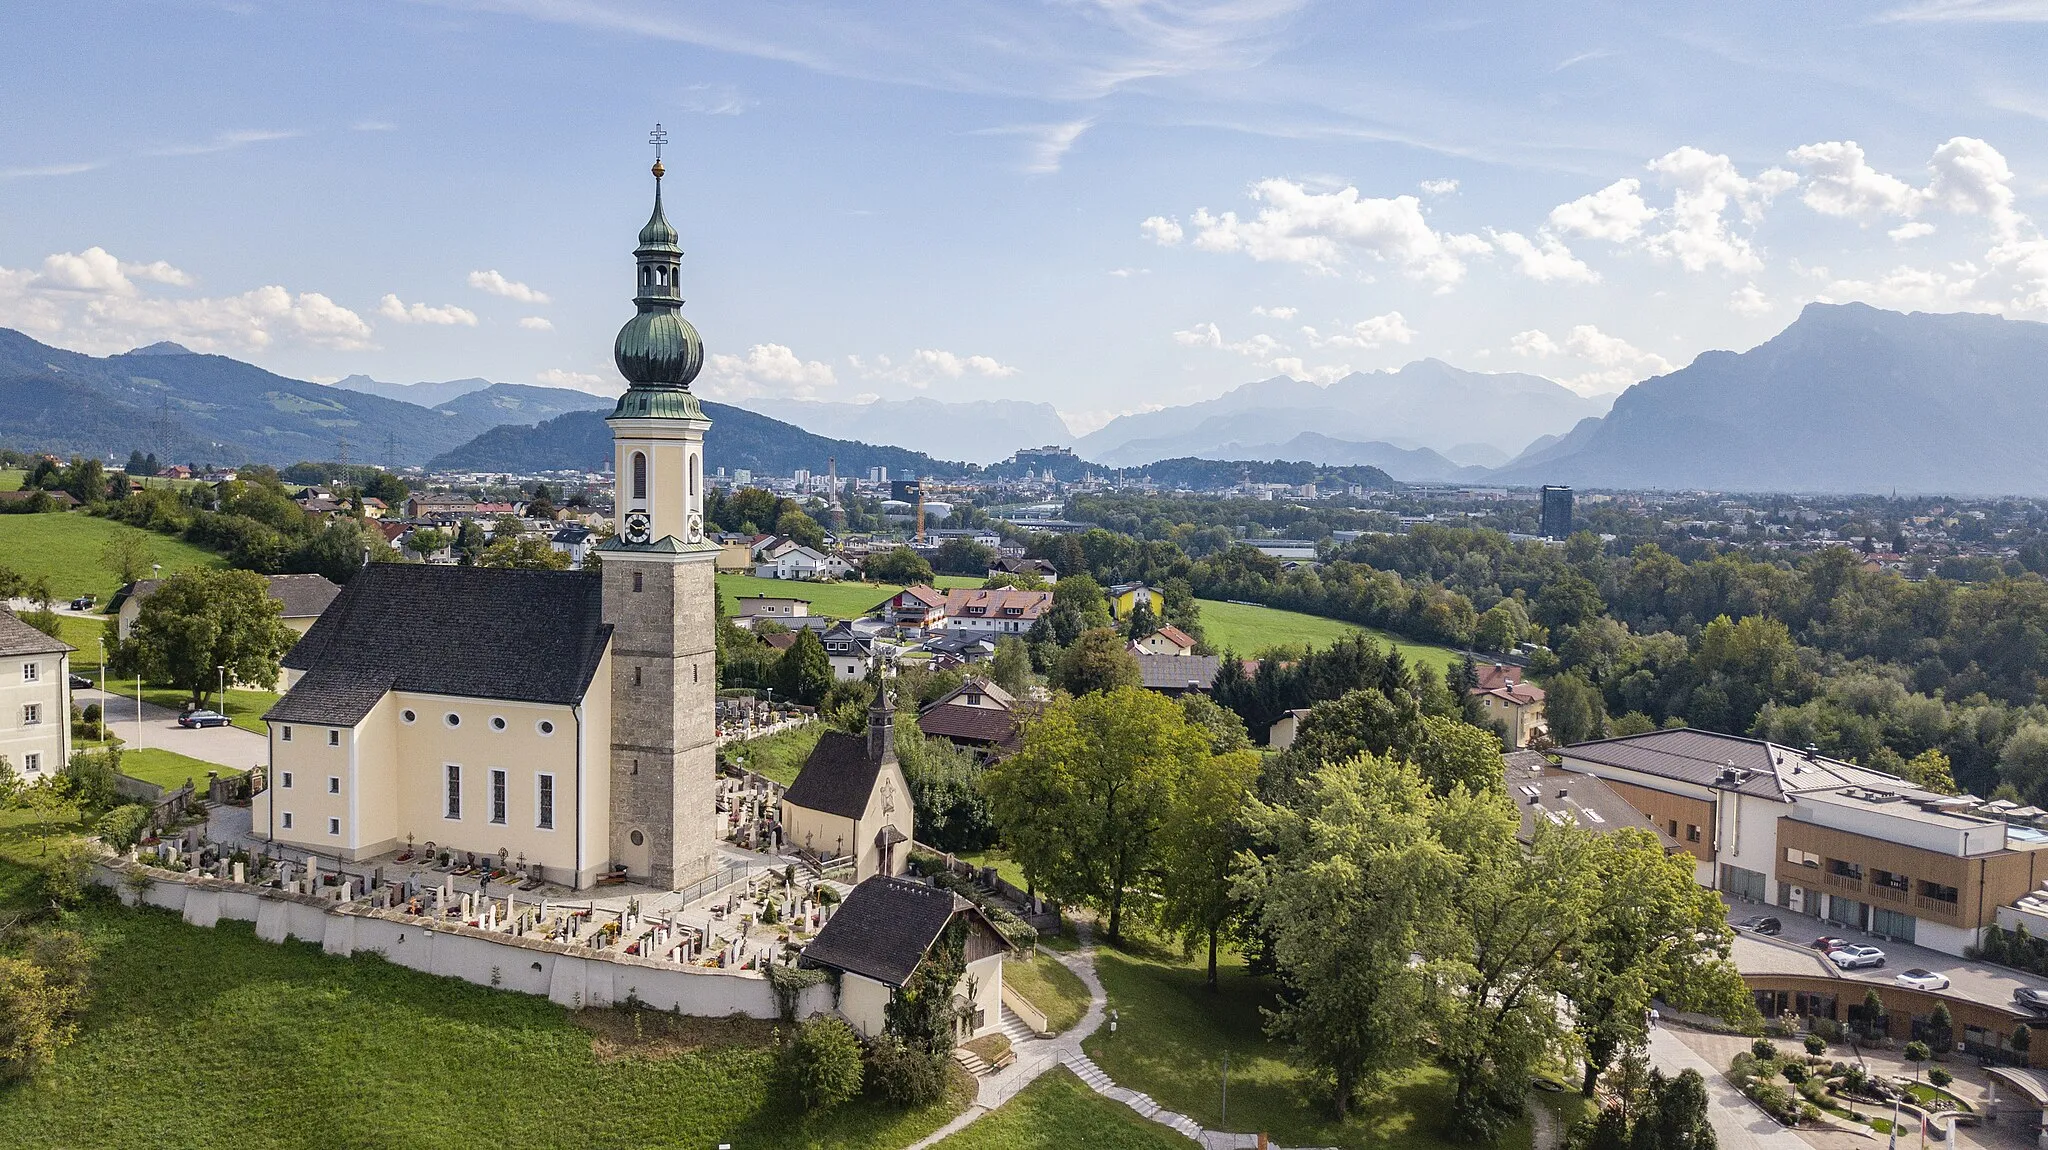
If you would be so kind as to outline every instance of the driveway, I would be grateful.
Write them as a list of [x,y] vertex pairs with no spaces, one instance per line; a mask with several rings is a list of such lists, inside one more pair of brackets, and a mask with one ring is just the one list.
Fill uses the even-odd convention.
[[267,763],[267,738],[232,726],[187,730],[176,725],[177,711],[127,697],[103,693],[96,688],[73,690],[73,699],[81,706],[96,702],[102,704],[109,732],[123,739],[128,748],[151,748],[168,750],[238,770],[247,770]]

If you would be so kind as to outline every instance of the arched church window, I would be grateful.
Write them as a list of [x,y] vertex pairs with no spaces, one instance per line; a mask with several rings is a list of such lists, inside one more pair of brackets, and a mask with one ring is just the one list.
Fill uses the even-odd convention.
[[652,282],[651,269],[643,267],[640,274],[641,284],[644,288]]
[[699,495],[700,457],[693,453],[689,456],[689,494],[693,499]]
[[669,281],[668,267],[664,266],[657,269],[656,274],[656,279],[659,286],[666,287]]
[[632,458],[632,499],[645,500],[647,496],[647,459],[644,453],[634,452]]

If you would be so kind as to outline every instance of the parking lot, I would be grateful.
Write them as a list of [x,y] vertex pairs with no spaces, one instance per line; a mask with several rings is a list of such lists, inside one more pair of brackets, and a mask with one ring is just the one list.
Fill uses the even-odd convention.
[[[1986,963],[1975,962],[1922,947],[1868,937],[1812,917],[1762,905],[1745,903],[1729,914],[1732,924],[1759,914],[1780,918],[1784,931],[1774,938],[1739,929],[1731,955],[1742,973],[1832,977],[1882,987],[1901,987],[1895,976],[1906,969],[1922,968],[1947,976],[1952,983],[1943,995],[2005,1010],[2015,1010],[2012,997],[2015,987],[2027,986],[2048,991],[2048,980]],[[1886,962],[1883,967],[1840,970],[1809,944],[1821,936],[1840,937],[1857,944],[1875,946],[1885,952]]]

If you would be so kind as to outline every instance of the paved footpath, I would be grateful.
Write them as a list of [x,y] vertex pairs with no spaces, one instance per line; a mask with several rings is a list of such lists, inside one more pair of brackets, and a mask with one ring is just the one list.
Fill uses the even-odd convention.
[[176,725],[179,712],[112,692],[103,693],[96,687],[73,690],[73,701],[80,706],[95,702],[102,704],[109,733],[122,738],[127,748],[153,748],[175,751],[200,760],[244,771],[265,764],[269,758],[266,737],[231,726],[187,730]]
[[[1091,1090],[1131,1107],[1139,1115],[1183,1134],[1210,1150],[1239,1150],[1258,1146],[1258,1134],[1208,1130],[1187,1116],[1166,1109],[1145,1094],[1119,1086],[1081,1050],[1081,1042],[1102,1025],[1106,1014],[1106,994],[1094,970],[1094,950],[1085,924],[1081,926],[1083,946],[1068,954],[1045,951],[1079,976],[1090,992],[1090,1006],[1078,1025],[1050,1039],[1032,1039],[1012,1045],[1017,1057],[1010,1066],[980,1078],[976,1101],[965,1113],[905,1150],[925,1150],[1005,1103],[1043,1074],[1065,1064]],[[1285,1150],[1275,1143],[1272,1150]]]
[[1696,1070],[1706,1082],[1709,1118],[1722,1150],[1814,1150],[1810,1143],[1772,1119],[1745,1097],[1708,1061],[1667,1030],[1659,1026],[1651,1031],[1648,1055],[1653,1066],[1672,1076],[1686,1069]]

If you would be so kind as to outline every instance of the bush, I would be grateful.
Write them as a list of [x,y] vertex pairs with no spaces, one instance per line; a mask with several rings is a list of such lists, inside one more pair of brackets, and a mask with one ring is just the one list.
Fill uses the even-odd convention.
[[1809,1055],[1818,1057],[1824,1053],[1827,1045],[1827,1040],[1817,1033],[1808,1033],[1804,1039],[1804,1047]]
[[807,1111],[822,1111],[849,1100],[860,1092],[863,1075],[862,1054],[858,1039],[850,1026],[836,1018],[816,1018],[800,1025],[780,1048],[780,1064],[783,1077]]
[[867,1049],[865,1075],[867,1086],[891,1104],[907,1108],[921,1108],[938,1102],[945,1095],[947,1057],[928,1053],[912,1048],[893,1038],[882,1038]]
[[1758,1061],[1767,1063],[1774,1062],[1778,1056],[1777,1046],[1768,1039],[1764,1038],[1757,1038],[1752,1043],[1751,1052]]
[[1786,1080],[1796,1086],[1802,1085],[1808,1081],[1810,1075],[1807,1068],[1803,1063],[1789,1061],[1780,1068],[1780,1072]]
[[1803,1101],[1795,1101],[1793,1096],[1782,1088],[1772,1083],[1752,1080],[1743,1091],[1776,1120],[1785,1125],[1795,1125],[1800,1119]]
[[908,868],[919,877],[929,877],[943,873],[946,869],[943,857],[932,852],[920,850],[912,850],[907,859]]
[[110,810],[95,823],[95,832],[107,846],[117,851],[124,850],[138,841],[147,827],[150,812],[148,807],[132,803],[118,806]]
[[1937,1066],[1929,1069],[1927,1076],[1929,1083],[1938,1088],[1947,1088],[1954,1080],[1954,1076],[1950,1071],[1942,1067]]

